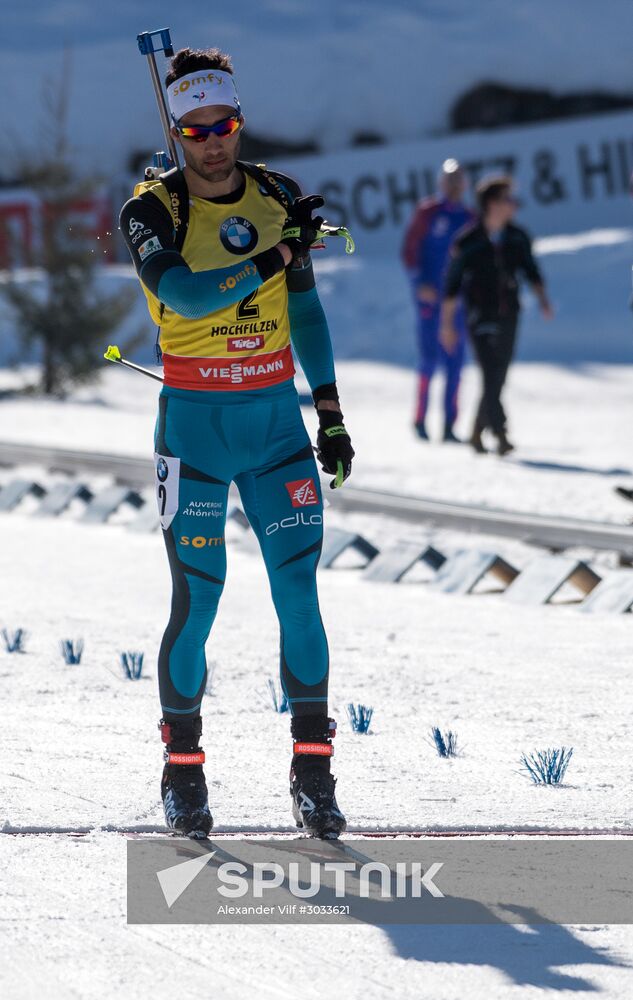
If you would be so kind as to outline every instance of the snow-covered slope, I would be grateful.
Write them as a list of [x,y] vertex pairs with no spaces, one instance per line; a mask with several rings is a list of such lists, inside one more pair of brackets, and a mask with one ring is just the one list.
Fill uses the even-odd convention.
[[24,122],[36,122],[43,89],[58,90],[63,45],[72,46],[70,125],[72,141],[80,162],[109,171],[122,169],[131,149],[154,148],[161,135],[146,68],[136,48],[136,33],[170,25],[176,47],[218,45],[233,53],[244,109],[255,131],[297,141],[314,139],[326,150],[347,145],[355,132],[371,130],[396,141],[447,129],[447,111],[457,95],[482,79],[548,87],[558,92],[596,88],[627,92],[631,88],[629,39],[633,28],[633,6],[626,0],[556,0],[534,0],[524,5],[494,0],[474,4],[465,0],[396,0],[388,4],[372,0],[321,0],[318,5],[290,0],[245,0],[237,7],[228,0],[218,0],[210,10],[157,0],[147,9],[117,0],[104,6],[93,0],[73,4],[32,0],[5,8],[1,49],[5,72],[3,123],[25,145]]

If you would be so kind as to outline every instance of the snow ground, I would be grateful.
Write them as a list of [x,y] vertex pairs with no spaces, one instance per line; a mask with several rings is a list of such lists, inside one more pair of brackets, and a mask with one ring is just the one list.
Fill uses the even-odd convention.
[[[322,609],[333,653],[331,702],[340,723],[336,762],[341,801],[352,826],[390,826],[508,824],[592,826],[630,822],[631,778],[628,756],[631,725],[628,715],[630,619],[579,617],[570,609],[509,608],[496,596],[462,598],[435,594],[420,585],[360,584],[354,570],[321,573]],[[627,997],[631,933],[627,927],[522,928],[291,928],[169,928],[124,926],[124,838],[96,832],[83,841],[0,836],[5,906],[1,932],[9,960],[2,970],[6,997],[102,997],[123,990],[127,997],[149,998],[168,975],[224,998],[289,995],[296,990],[295,972],[288,972],[287,954],[301,954],[304,996],[318,998],[336,977],[336,990],[352,998],[391,998],[397,976],[397,997],[537,997],[544,989],[602,991],[609,997]],[[13,827],[159,823],[158,786],[161,766],[154,664],[169,597],[160,539],[128,535],[124,528],[41,522],[15,514],[1,519],[3,565],[19,567],[3,600],[3,621],[10,627],[25,626],[30,634],[24,656],[1,654],[0,670],[5,716],[6,767],[0,792],[3,825]],[[288,825],[288,725],[269,706],[264,682],[276,673],[277,636],[262,566],[231,527],[228,585],[208,653],[215,674],[204,712],[210,793],[219,829],[239,825]],[[574,744],[575,752],[563,789],[536,788],[518,771],[520,751],[554,743]],[[438,758],[427,739],[433,724],[456,729],[464,754],[450,763]],[[119,676],[118,652],[126,648],[144,649],[150,679],[130,683]],[[346,724],[344,707],[350,699],[375,706],[371,736],[355,736]],[[87,639],[82,665],[65,666],[56,649],[59,637],[80,635]],[[266,754],[255,754],[245,731],[256,732]]]
[[[321,572],[321,604],[332,652],[331,706],[339,721],[336,762],[341,802],[352,827],[630,825],[630,616],[579,616],[573,607],[519,608],[490,593],[463,598],[435,593],[414,577],[399,586],[363,583],[353,568]],[[319,997],[332,988],[349,998],[530,998],[596,992],[613,999],[630,996],[631,931],[626,927],[298,928],[294,927],[172,928],[125,926],[125,840],[98,829],[82,841],[0,835],[4,908],[0,931],[7,960],[0,969],[0,988],[9,1000],[37,997],[151,997],[170,980],[224,998],[295,996]],[[0,827],[158,825],[161,751],[157,730],[156,655],[169,604],[168,574],[159,538],[133,535],[122,524],[100,527],[31,519],[27,506],[0,521],[3,626],[29,631],[25,655],[0,654],[6,762],[0,785]],[[402,369],[369,363],[343,363],[338,374],[357,451],[356,485],[626,522],[631,511],[610,489],[628,471],[632,368],[600,366],[569,370],[551,366],[518,365],[508,392],[518,456],[507,461],[416,441],[409,432],[413,376]],[[290,824],[286,785],[289,750],[288,720],[271,709],[265,683],[277,671],[277,631],[262,565],[238,527],[228,526],[229,578],[208,652],[214,680],[203,710],[211,797],[218,828]],[[100,387],[83,390],[64,403],[4,398],[0,406],[3,438],[148,455],[150,451],[156,388],[130,373],[111,370]],[[575,747],[564,788],[536,788],[520,772],[520,752],[562,743]],[[464,752],[452,762],[439,759],[428,740],[431,725],[455,729]],[[124,682],[117,662],[121,649],[145,650],[148,680]],[[370,736],[355,736],[346,721],[345,706],[351,700],[375,707]],[[66,667],[56,650],[60,637],[85,637],[83,664]],[[393,529],[386,519],[353,520],[378,541]],[[469,370],[464,391],[465,410],[472,408],[477,376]],[[255,755],[244,725],[267,751]]]
[[[627,747],[631,720],[622,715],[629,684],[630,618],[579,616],[573,608],[532,609],[509,606],[498,596],[449,597],[431,592],[421,582],[395,586],[359,582],[357,571],[348,569],[321,573],[323,614],[332,648],[331,704],[341,724],[336,765],[353,826],[398,829],[423,825],[628,825],[631,778]],[[123,682],[118,663],[119,650],[143,649],[152,675],[170,600],[161,540],[128,534],[123,527],[98,527],[43,521],[13,515],[3,518],[3,559],[19,568],[3,601],[3,624],[26,628],[30,635],[25,656],[1,654],[5,697],[22,709],[4,732],[17,756],[12,761],[8,793],[2,797],[5,821],[13,826],[161,823],[155,788],[161,752],[155,725],[158,711],[153,681]],[[289,825],[285,772],[288,762],[288,720],[271,711],[265,682],[277,672],[277,631],[261,562],[240,540],[240,528],[231,527],[229,576],[220,615],[208,646],[215,692],[206,702],[206,728],[214,802],[220,826]],[[577,746],[566,789],[535,790],[518,772],[520,751],[554,743]],[[446,765],[427,742],[432,724],[458,730],[464,757]],[[348,732],[345,708],[350,700],[375,706],[373,735],[365,740]],[[84,661],[76,669],[63,665],[56,646],[60,637],[85,637]],[[250,742],[239,735],[246,730],[258,733],[258,743],[270,748],[262,762],[255,792],[230,777],[259,770]],[[29,754],[20,762],[24,713],[28,712]],[[110,785],[114,750],[126,780]],[[599,708],[594,697],[598,684],[604,689]],[[67,729],[72,751],[59,739]],[[360,799],[351,794],[363,781]],[[23,795],[25,781],[32,786],[30,795]]]
[[[342,402],[357,454],[353,480],[355,485],[395,492],[567,516],[626,523],[633,509],[613,492],[613,486],[633,478],[629,428],[633,420],[633,366],[585,364],[572,367],[538,364],[515,364],[505,393],[511,434],[518,451],[503,460],[492,454],[478,457],[468,449],[418,441],[411,430],[416,375],[399,367],[360,361],[336,364]],[[156,382],[113,366],[105,371],[102,385],[78,390],[67,402],[6,396],[0,404],[0,439],[143,456],[151,455],[157,393]],[[467,437],[479,392],[479,374],[473,366],[466,370],[461,396],[461,414],[456,430]],[[436,439],[441,430],[441,378],[433,384],[433,403],[428,426]],[[0,371],[0,391],[21,377],[29,379],[28,369],[21,375]],[[312,406],[303,410],[310,431],[316,430]]]

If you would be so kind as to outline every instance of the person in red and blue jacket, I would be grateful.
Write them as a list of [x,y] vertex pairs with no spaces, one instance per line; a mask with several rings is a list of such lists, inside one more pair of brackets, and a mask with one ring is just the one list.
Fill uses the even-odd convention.
[[430,382],[439,364],[445,369],[446,379],[444,399],[444,442],[458,442],[453,428],[457,417],[457,402],[460,379],[465,353],[466,334],[463,316],[459,313],[456,318],[459,337],[450,354],[440,343],[439,332],[442,287],[449,256],[449,249],[456,233],[474,219],[474,213],[462,203],[467,181],[463,170],[455,159],[448,159],[443,163],[439,177],[439,191],[436,196],[422,200],[417,207],[406,232],[402,248],[402,260],[411,282],[416,312],[419,362],[418,367],[419,378],[414,427],[419,437],[428,441],[426,419]]

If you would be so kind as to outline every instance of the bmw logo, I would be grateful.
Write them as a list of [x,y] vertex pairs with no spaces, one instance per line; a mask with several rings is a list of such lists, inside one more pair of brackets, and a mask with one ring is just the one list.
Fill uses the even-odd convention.
[[160,457],[157,463],[157,476],[160,482],[164,482],[167,478],[169,473],[168,465],[164,458]]
[[258,234],[254,225],[248,220],[242,217],[235,216],[227,219],[220,225],[220,237],[222,244],[226,250],[233,254],[240,255],[250,254],[258,243]]

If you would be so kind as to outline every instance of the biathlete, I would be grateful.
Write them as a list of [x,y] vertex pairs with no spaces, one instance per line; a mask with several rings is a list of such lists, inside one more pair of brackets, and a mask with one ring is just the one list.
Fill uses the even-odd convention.
[[206,836],[213,826],[203,768],[201,705],[207,677],[205,647],[223,588],[226,566],[224,532],[229,484],[234,481],[262,552],[279,621],[281,685],[290,705],[293,745],[290,778],[293,813],[298,826],[318,837],[336,837],[347,825],[336,801],[330,761],[335,724],[328,716],[328,646],[318,604],[316,573],[322,544],[323,502],[313,451],[298,405],[291,344],[310,384],[318,418],[317,457],[336,488],[349,476],[354,452],[341,413],[328,325],[315,286],[309,248],[316,242],[324,219],[313,214],[324,202],[317,196],[304,197],[290,177],[238,160],[243,122],[230,57],[215,49],[181,50],[173,58],[165,81],[174,138],[180,143],[186,166],[140,184],[121,211],[120,224],[153,319],[159,325],[164,374],[155,434],[156,487],[163,532],[173,583],[171,614],[160,648],[158,671],[165,761],[161,789],[167,826],[190,836]]

